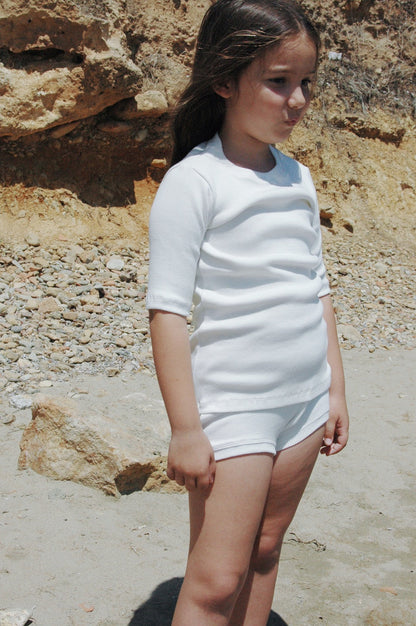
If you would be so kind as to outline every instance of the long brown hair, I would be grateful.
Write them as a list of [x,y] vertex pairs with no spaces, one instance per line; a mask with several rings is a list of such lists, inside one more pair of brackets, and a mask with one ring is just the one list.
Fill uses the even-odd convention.
[[180,98],[173,119],[173,134],[174,144],[171,165],[181,161],[193,147],[213,137],[221,128],[225,112],[225,100],[215,93],[213,86],[231,80],[236,84],[243,70],[247,67],[269,47],[300,33],[306,33],[315,45],[318,53],[320,46],[320,37],[315,27],[295,0],[217,0],[208,10],[203,19],[198,36],[192,73],[190,81]]

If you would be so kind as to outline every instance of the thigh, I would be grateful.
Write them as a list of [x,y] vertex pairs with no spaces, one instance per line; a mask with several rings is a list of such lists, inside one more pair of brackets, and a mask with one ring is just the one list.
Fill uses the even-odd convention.
[[246,569],[250,561],[250,556],[262,517],[270,485],[270,480],[273,468],[273,456],[269,454],[253,454],[231,458],[217,462],[215,479],[212,489],[208,495],[198,490],[189,493],[191,534],[188,567],[193,570],[203,568],[207,571],[229,570],[236,572]]
[[311,474],[318,454],[322,444],[324,426],[322,426],[298,444],[278,452],[274,460],[269,491],[265,505],[264,514],[259,533],[265,538],[278,543],[282,541],[284,533],[294,517],[295,513]]

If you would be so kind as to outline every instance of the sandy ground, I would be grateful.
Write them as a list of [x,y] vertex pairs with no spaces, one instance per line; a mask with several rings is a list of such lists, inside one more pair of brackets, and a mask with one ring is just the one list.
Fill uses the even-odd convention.
[[[343,454],[330,459],[320,458],[304,498],[286,538],[270,625],[408,625],[416,624],[415,451],[415,391],[416,351],[350,352],[344,353],[352,427],[351,442]],[[187,495],[136,492],[118,500],[89,488],[69,482],[56,482],[30,471],[16,470],[21,432],[30,419],[30,410],[13,411],[4,398],[0,400],[1,419],[14,412],[16,419],[12,424],[1,424],[0,463],[0,608],[33,609],[36,626],[168,626],[185,564],[187,545]],[[107,380],[96,376],[55,385],[48,393],[64,394],[82,384],[90,393],[79,400],[93,402],[104,411],[108,408],[103,388],[121,401],[139,390],[154,403],[160,403],[156,382],[145,374]],[[139,408],[133,397],[130,402],[123,401],[120,405],[134,417]]]

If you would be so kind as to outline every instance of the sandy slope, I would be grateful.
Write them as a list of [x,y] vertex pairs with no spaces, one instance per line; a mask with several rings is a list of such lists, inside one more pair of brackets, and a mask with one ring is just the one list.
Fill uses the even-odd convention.
[[[340,457],[320,460],[285,543],[278,586],[270,624],[311,625],[416,625],[416,591],[414,514],[416,501],[414,447],[415,425],[415,394],[412,377],[416,364],[416,351],[353,352],[344,352],[353,432],[349,446]],[[184,494],[135,493],[117,500],[91,489],[71,483],[56,482],[29,471],[16,470],[19,441],[23,427],[30,419],[30,411],[13,411],[2,398],[0,402],[1,418],[15,412],[16,422],[1,425],[0,488],[0,608],[33,608],[37,626],[125,626],[129,625],[168,626],[186,556],[187,544],[187,502]],[[106,379],[107,390],[121,399],[140,388],[155,398],[158,393],[155,380],[132,375],[129,379]],[[51,393],[65,393],[81,384],[90,388],[88,399],[104,410],[103,379],[99,377],[55,386]],[[137,408],[133,402],[123,404],[133,420]]]

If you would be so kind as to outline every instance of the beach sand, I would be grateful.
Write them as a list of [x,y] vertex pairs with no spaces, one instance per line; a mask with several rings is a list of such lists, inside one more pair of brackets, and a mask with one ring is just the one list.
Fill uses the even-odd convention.
[[[344,352],[351,420],[351,439],[344,453],[332,458],[320,457],[296,516],[286,536],[270,625],[310,626],[321,625],[416,625],[416,586],[415,391],[416,351],[396,350],[369,352],[353,350]],[[168,626],[186,562],[188,531],[186,494],[138,492],[117,499],[76,483],[55,481],[28,470],[20,471],[16,468],[22,431],[31,418],[30,409],[14,410],[4,396],[0,401],[1,419],[16,415],[12,423],[1,423],[0,464],[0,608],[32,609],[36,626]],[[141,391],[163,410],[156,381],[143,373],[108,379],[104,377],[75,378],[69,383],[56,383],[47,393],[63,395],[82,386],[90,391],[76,401],[93,403],[105,413],[109,406],[103,388],[134,419],[140,407],[132,394]]]

